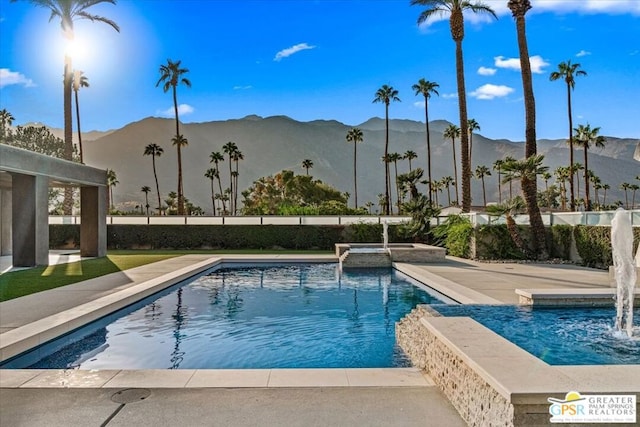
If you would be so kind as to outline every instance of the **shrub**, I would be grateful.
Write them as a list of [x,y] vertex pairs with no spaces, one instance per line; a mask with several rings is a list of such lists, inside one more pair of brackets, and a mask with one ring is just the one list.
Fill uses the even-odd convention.
[[[476,251],[477,257],[481,259],[524,259],[525,257],[521,250],[517,247],[512,238],[506,225],[485,225],[478,228],[475,233]],[[528,234],[528,227],[518,226],[519,233],[524,239]]]
[[469,219],[459,215],[450,215],[444,223],[438,226],[433,229],[433,234],[438,244],[446,248],[449,255],[467,258],[470,258],[470,242],[473,232],[473,227]]

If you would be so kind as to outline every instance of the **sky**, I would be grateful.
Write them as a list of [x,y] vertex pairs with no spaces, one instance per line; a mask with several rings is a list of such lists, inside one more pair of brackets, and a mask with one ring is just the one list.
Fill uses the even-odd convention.
[[[390,105],[389,118],[424,121],[424,98],[410,89],[421,77],[439,84],[439,95],[429,100],[429,118],[459,123],[455,63],[455,47],[446,17],[437,17],[420,26],[416,23],[423,6],[410,6],[409,0],[118,0],[116,5],[106,3],[91,7],[90,12],[116,21],[121,29],[119,33],[101,22],[76,21],[73,69],[84,71],[91,87],[79,90],[82,131],[116,129],[150,116],[173,118],[173,97],[157,86],[160,65],[170,60],[180,60],[193,87],[178,87],[181,121],[188,123],[241,118],[253,114],[264,116],[285,115],[300,121],[337,120],[353,127],[373,117],[384,117],[384,105],[372,102],[377,89],[386,83],[398,90],[401,101]],[[531,0],[533,7],[527,15],[527,33],[537,111],[537,138],[568,138],[566,83],[548,79],[562,61],[577,62],[588,75],[577,77],[572,97],[574,125],[589,124],[606,136],[639,138],[640,96],[640,0]],[[63,128],[62,74],[65,45],[58,20],[49,21],[49,12],[24,1],[0,0],[0,109],[7,109],[15,118],[14,125],[36,122]],[[515,24],[504,0],[484,0],[497,12],[498,18],[465,15],[464,59],[468,115],[479,123],[482,135],[495,139],[524,140],[524,111]]]

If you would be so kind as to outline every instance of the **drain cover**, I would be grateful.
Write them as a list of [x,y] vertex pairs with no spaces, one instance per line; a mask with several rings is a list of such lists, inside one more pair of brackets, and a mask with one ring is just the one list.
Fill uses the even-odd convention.
[[139,388],[122,389],[111,396],[111,400],[116,403],[123,404],[127,404],[141,401],[145,399],[151,395],[151,391],[149,389]]

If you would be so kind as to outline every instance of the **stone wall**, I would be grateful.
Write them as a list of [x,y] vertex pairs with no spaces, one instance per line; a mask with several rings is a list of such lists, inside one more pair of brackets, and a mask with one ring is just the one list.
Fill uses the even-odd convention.
[[503,397],[471,368],[444,343],[427,329],[420,321],[422,317],[434,315],[424,306],[419,306],[396,325],[396,336],[399,345],[410,358],[415,366],[426,371],[450,401],[468,425],[473,426],[514,426],[515,415],[514,406]]

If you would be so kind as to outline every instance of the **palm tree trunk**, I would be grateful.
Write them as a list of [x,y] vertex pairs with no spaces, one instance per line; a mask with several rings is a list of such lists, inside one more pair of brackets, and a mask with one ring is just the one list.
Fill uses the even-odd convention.
[[532,243],[533,247],[533,253],[538,259],[543,260],[548,258],[548,253],[546,247],[546,232],[537,201],[537,185],[536,180],[523,177],[521,181],[522,189],[527,206],[527,210],[529,213],[529,218],[530,228],[533,235]]
[[398,209],[398,213],[400,213],[400,204],[401,206],[400,198],[400,194],[398,182],[397,163],[397,161],[394,161],[395,180],[396,194],[396,200]]
[[355,140],[353,141],[354,145],[354,191],[355,209],[358,209],[357,190],[357,141]]
[[570,207],[571,211],[575,211],[575,199],[573,171],[574,160],[573,139],[572,133],[573,131],[572,117],[571,98],[571,88],[568,82],[567,84],[568,115],[569,125],[569,162],[570,172],[569,176],[570,192]]
[[[467,116],[466,93],[464,75],[463,53],[462,48],[462,40],[456,40],[456,72],[458,91],[459,110],[461,134],[461,153],[462,175],[462,212],[466,213],[470,212],[471,200],[471,190],[470,185],[471,169],[469,161],[468,121]],[[460,204],[459,198],[456,203]],[[457,181],[456,183],[456,191],[457,189]]]
[[584,147],[584,160],[585,164],[584,171],[585,193],[585,211],[591,211],[590,195],[590,191],[588,173],[588,144],[589,143],[585,142]]
[[497,177],[498,179],[498,184],[499,200],[500,205],[502,202],[502,198],[501,179],[501,172],[499,166],[497,169],[498,173]]
[[388,106],[388,102],[385,105],[385,148],[384,152],[385,174],[385,189],[386,205],[385,210],[386,215],[390,215],[391,208],[390,191],[389,175],[390,175],[388,159],[389,132]]
[[216,216],[215,198],[214,183],[214,177],[211,177],[210,181],[211,187],[211,194],[212,206],[213,216]]
[[606,204],[606,188],[604,188],[603,201],[602,205],[603,204],[604,207]]
[[432,186],[431,163],[431,157],[430,138],[429,129],[428,106],[428,99],[425,94],[425,121],[426,131],[427,153],[428,179],[429,191],[429,200],[432,204],[432,196],[433,190]]
[[[72,67],[72,60],[69,55],[65,55],[64,72],[63,78],[64,80],[63,90],[64,118],[64,159],[71,161],[73,160],[72,124],[72,75],[71,71]],[[63,206],[63,211],[64,215],[71,215],[73,211],[73,189],[69,187],[65,187],[64,191]]]
[[83,165],[84,164],[83,157],[83,152],[82,139],[81,130],[80,117],[79,106],[78,91],[75,91],[76,116],[77,122],[77,129],[79,144],[79,149],[80,161]]
[[[177,191],[178,195],[177,215],[184,215],[184,196],[183,192],[182,171],[181,147],[179,142],[176,144],[177,148],[178,170],[178,187]],[[177,99],[177,90],[174,84],[172,93],[173,93],[174,108],[176,123],[176,138],[177,140],[180,134],[179,127],[179,117]]]
[[218,174],[217,178],[219,186],[220,195],[222,203],[223,212],[222,216],[223,215],[226,210],[226,205],[225,201],[223,197],[224,194],[223,193],[221,182],[221,180],[218,168],[218,164],[216,162],[216,170],[218,170]]
[[158,205],[158,215],[161,216],[162,214],[162,210],[161,197],[159,189],[159,185],[157,176],[155,160],[156,155],[152,153],[152,160],[153,170],[155,181],[157,193]]
[[482,183],[483,195],[484,205],[486,208],[487,203],[486,198],[486,192],[485,185],[484,176],[481,177]]
[[523,240],[518,232],[517,226],[514,219],[511,215],[506,215],[506,226],[513,241],[517,248],[526,256],[528,251],[527,251]]
[[235,160],[235,173],[236,171],[234,178],[234,204],[233,202],[234,208],[234,215],[238,214],[237,213],[237,207],[238,187],[239,167],[239,160]]
[[[452,139],[453,155],[454,177],[454,181],[456,200],[456,204],[460,206],[460,200],[458,190],[458,181],[457,166],[456,155],[455,144],[455,140],[453,137]],[[449,199],[449,205],[451,205],[451,201]]]
[[451,199],[450,186],[451,185],[447,184],[448,200],[448,205],[451,206]]

